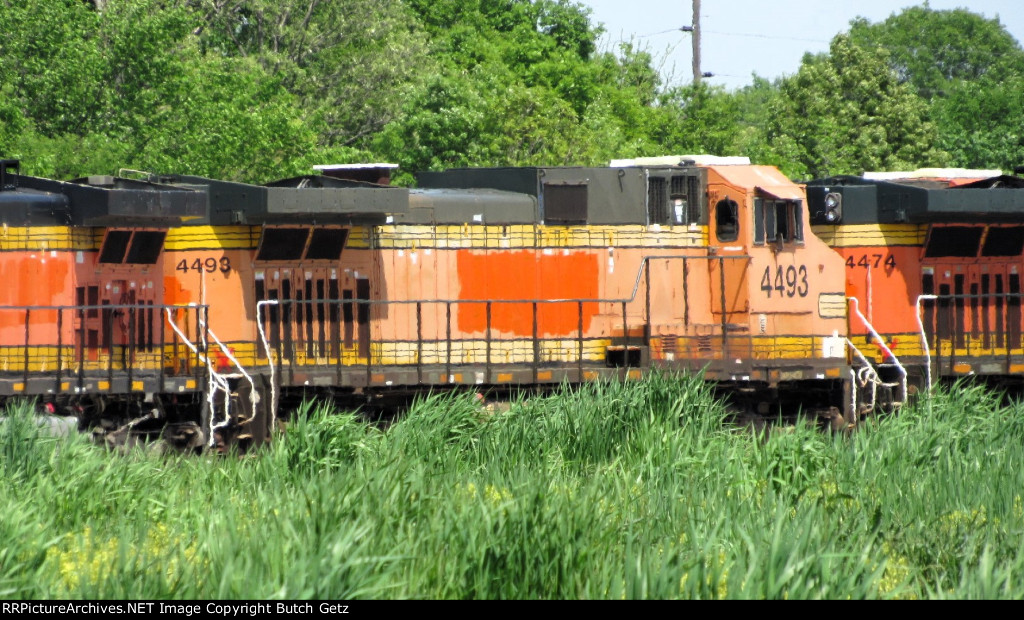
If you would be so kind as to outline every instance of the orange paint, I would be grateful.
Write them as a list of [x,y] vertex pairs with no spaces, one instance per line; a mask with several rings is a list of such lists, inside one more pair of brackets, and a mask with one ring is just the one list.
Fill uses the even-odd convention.
[[[474,251],[459,252],[457,260],[461,300],[586,299],[599,299],[599,258],[596,253],[573,251],[566,255],[559,251],[550,255],[525,250],[492,252]],[[579,311],[577,302],[538,304],[538,336],[572,336],[578,331]],[[491,311],[491,330],[526,337],[533,335],[533,312],[531,303],[493,303]],[[487,330],[486,303],[463,303],[459,309],[457,326],[460,331],[473,333]],[[587,330],[598,311],[597,303],[583,303],[583,329]]]
[[[845,262],[847,295],[858,299],[860,310],[880,333],[914,333],[918,331],[914,309],[917,297],[921,294],[921,282],[920,247],[853,246],[836,249]],[[851,333],[865,335],[868,331],[858,318],[851,321]],[[891,267],[884,264],[891,256]],[[870,279],[866,265],[870,265]],[[874,267],[876,260],[879,266]]]
[[59,253],[54,257],[48,252],[35,252],[31,253],[5,254],[4,260],[0,262],[0,280],[8,284],[0,298],[4,304],[15,305],[65,305],[71,303],[70,284],[67,279],[70,270],[69,265],[70,260],[66,253]]
[[164,304],[169,305],[174,305],[185,304],[196,301],[192,292],[183,288],[176,277],[172,276],[164,276]]
[[[47,251],[4,253],[0,266],[0,282],[7,284],[0,289],[0,305],[23,306],[71,305],[75,303],[71,277],[71,259],[69,254],[61,252],[54,255]],[[33,310],[31,318],[33,329],[33,341],[37,337],[45,337],[57,324],[57,312],[49,310]],[[4,334],[5,339],[16,333],[18,341],[22,341],[24,329],[24,313],[20,311],[0,311],[0,327],[13,328],[12,334]]]

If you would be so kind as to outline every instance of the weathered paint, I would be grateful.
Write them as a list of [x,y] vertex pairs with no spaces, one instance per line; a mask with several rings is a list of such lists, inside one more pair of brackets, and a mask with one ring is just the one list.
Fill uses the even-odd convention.
[[[550,254],[532,251],[486,252],[459,252],[457,274],[461,300],[586,299],[600,299],[598,282],[599,256],[593,252],[564,252],[556,250]],[[577,302],[540,303],[537,310],[538,335],[545,337],[574,334],[578,331],[579,311]],[[491,329],[505,334],[533,337],[533,310],[530,304],[494,303],[491,310]],[[484,331],[487,327],[486,303],[463,304],[460,309],[457,323],[459,330],[470,333]],[[598,311],[598,303],[584,303],[582,321],[586,333]]]

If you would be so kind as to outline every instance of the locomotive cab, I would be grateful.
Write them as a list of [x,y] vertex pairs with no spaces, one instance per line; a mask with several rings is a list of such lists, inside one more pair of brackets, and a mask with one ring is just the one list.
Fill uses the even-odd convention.
[[[714,213],[708,244],[712,312],[721,320],[723,346],[739,374],[763,377],[770,386],[798,387],[819,380],[841,382],[846,379],[847,358],[844,339],[839,336],[846,331],[846,299],[841,287],[843,264],[810,230],[804,190],[772,167],[745,165],[715,165],[709,167],[708,204]],[[834,397],[822,400],[822,404],[843,407]]]

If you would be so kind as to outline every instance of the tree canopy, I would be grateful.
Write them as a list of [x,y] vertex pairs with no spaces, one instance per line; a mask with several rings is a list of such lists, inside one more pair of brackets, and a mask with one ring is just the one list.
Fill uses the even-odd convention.
[[947,157],[936,145],[938,135],[935,125],[929,120],[927,104],[906,85],[901,83],[888,64],[889,54],[881,48],[870,49],[856,46],[846,34],[833,38],[828,55],[806,57],[796,75],[781,82],[780,93],[770,107],[765,134],[768,150],[775,155],[775,163],[791,175],[803,177],[826,176],[836,174],[858,174],[866,170],[884,170],[944,164]]
[[1008,33],[997,18],[989,19],[965,9],[935,10],[925,5],[908,8],[879,23],[872,23],[860,17],[851,24],[850,37],[853,44],[867,48],[881,47],[889,52],[889,64],[902,82],[908,83],[925,99],[948,95],[950,88],[963,81],[973,81],[985,78],[997,81],[1024,74],[1024,51],[1014,37]]
[[599,50],[602,26],[593,22],[588,7],[571,0],[1,0],[0,47],[6,70],[0,73],[0,156],[22,158],[25,172],[64,178],[130,168],[262,181],[308,171],[310,164],[386,160],[401,164],[404,182],[419,170],[478,165],[602,165],[612,158],[701,152],[750,156],[755,162],[775,164],[794,177],[947,164],[1007,169],[1024,162],[1024,51],[999,22],[964,10],[936,11],[925,5],[904,10],[877,24],[859,18],[834,39],[828,53],[806,56],[796,74],[729,92],[716,86],[665,83],[650,52],[630,42]]

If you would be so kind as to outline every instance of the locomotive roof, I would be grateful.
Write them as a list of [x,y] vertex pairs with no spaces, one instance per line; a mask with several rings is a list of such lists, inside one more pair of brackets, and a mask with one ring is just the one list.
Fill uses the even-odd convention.
[[33,214],[27,213],[25,223],[38,224],[58,218],[60,223],[84,226],[149,226],[164,227],[178,224],[186,218],[201,217],[206,212],[206,198],[203,193],[185,188],[109,176],[91,177],[66,182],[29,176],[16,175],[15,179],[18,189],[23,192],[33,191],[43,195],[62,196],[67,207],[63,214],[53,213],[44,218],[42,213]]
[[317,175],[307,175],[285,179],[262,185],[257,185],[185,175],[171,175],[159,177],[169,182],[203,190],[209,197],[209,221],[214,224],[263,224],[286,223],[298,221],[325,223],[382,222],[390,215],[409,212],[409,189],[333,178]]
[[771,166],[751,165],[747,166],[729,165],[714,165],[709,167],[731,184],[749,190],[760,190],[761,192],[780,199],[805,201],[805,195],[802,188],[788,179],[778,170]]
[[537,221],[538,207],[538,199],[530,194],[484,188],[458,189],[446,188],[421,188],[410,190],[410,212],[394,218],[397,223],[422,224],[455,224],[470,223],[493,224],[528,224]]
[[815,205],[823,204],[826,194],[833,192],[843,195],[843,224],[952,222],[970,220],[998,221],[1018,217],[1024,210],[1024,179],[1003,175],[954,186],[938,183],[923,183],[918,180],[887,181],[844,175],[810,181],[807,185],[808,200]]

